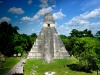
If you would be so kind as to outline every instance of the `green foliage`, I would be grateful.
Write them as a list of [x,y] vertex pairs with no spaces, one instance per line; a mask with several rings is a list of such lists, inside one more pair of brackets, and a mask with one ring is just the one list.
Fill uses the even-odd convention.
[[10,24],[9,24],[6,22],[2,22],[0,25],[0,52],[5,55],[8,56],[12,55],[14,51],[13,50],[14,47],[13,40],[15,34],[18,34],[17,29],[18,31],[18,27],[14,27]]
[[97,38],[85,37],[81,37],[83,38],[78,38],[73,42],[72,40],[73,44],[73,47],[70,52],[71,55],[73,55],[79,59],[79,64],[81,68],[80,69],[83,67],[85,68],[82,70],[87,71],[94,70],[98,70],[100,68],[99,64],[100,66],[100,42]]
[[60,35],[60,37],[64,45],[66,46],[67,42],[69,41],[65,35]]
[[30,36],[25,34],[20,34],[17,32],[18,28],[18,27],[15,26],[14,28],[11,24],[9,24],[6,22],[2,22],[0,25],[0,52],[6,56],[11,56],[15,53],[21,52],[22,54],[24,50],[24,52],[27,51],[25,52],[29,51],[33,44],[37,36],[34,32],[31,36],[30,34]]
[[32,37],[37,37],[36,33],[32,33],[31,36]]
[[91,31],[91,30],[84,29],[86,30],[82,31],[79,31],[75,29],[73,29],[70,34],[71,34],[71,37],[93,37],[93,35]]
[[72,37],[78,37],[79,35],[79,31],[75,29],[73,29],[70,34],[71,34]]
[[79,67],[78,70],[84,71],[88,71],[88,72],[90,71],[97,70],[97,75],[98,75],[98,71],[100,68],[100,39],[99,39],[95,37],[94,38],[91,32],[91,30],[87,30],[87,29],[83,31],[79,31],[75,29],[74,28],[71,32],[71,36],[67,37],[63,36],[65,35],[61,36],[63,35],[60,36],[65,46],[67,51],[68,51],[70,55],[74,55],[78,60],[79,58],[79,63],[77,63],[77,67]]
[[22,54],[23,53],[23,49],[22,46],[17,46],[15,47],[14,48],[15,52],[17,53],[21,53]]
[[100,36],[100,31],[97,31],[96,36]]
[[[19,46],[20,45],[22,48],[21,50],[23,54],[23,51],[26,51],[26,52],[30,50],[34,42],[36,40],[36,36],[31,36],[29,35],[29,36],[25,34],[18,34],[18,35],[15,35],[15,37],[14,37],[14,44],[16,49],[16,46]],[[14,51],[20,52],[19,51],[17,51],[18,49]],[[22,49],[24,49],[22,50]],[[35,34],[35,33],[34,33]]]

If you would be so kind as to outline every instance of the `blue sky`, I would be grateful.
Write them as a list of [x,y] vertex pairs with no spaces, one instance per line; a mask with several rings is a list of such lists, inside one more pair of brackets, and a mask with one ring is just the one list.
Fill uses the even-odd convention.
[[93,35],[94,34],[98,31],[100,31],[100,0],[0,0],[0,23],[4,21],[6,21],[14,26],[18,26],[20,30],[18,32],[22,34],[24,33],[25,34],[31,35],[33,33],[37,33],[38,35],[42,27],[42,23],[44,14],[50,12],[53,16],[55,21],[56,27],[57,30],[59,34],[63,34],[67,36],[68,36],[72,29],[83,30],[87,29],[92,30]]

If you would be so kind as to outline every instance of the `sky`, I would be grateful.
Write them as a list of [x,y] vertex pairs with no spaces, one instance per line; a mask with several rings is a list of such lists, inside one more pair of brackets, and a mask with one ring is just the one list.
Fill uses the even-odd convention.
[[62,34],[68,36],[71,34],[69,33],[73,30],[72,29],[82,30],[80,31],[87,29],[92,31],[92,35],[93,34],[95,35],[97,31],[100,31],[100,0],[0,0],[0,23],[4,21],[6,21],[14,26],[18,26],[19,28],[18,32],[21,34],[25,34],[30,35],[33,33],[36,33],[38,35],[42,28],[42,23],[44,15],[44,14],[49,13],[51,13],[52,14],[56,25],[56,29],[57,29],[59,35]]

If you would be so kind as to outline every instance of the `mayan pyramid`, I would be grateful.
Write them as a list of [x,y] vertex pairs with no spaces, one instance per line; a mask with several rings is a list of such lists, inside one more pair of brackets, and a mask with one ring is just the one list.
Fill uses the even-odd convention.
[[61,59],[66,58],[64,59],[69,58],[69,54],[65,48],[61,40],[55,27],[55,23],[53,17],[50,13],[47,13],[44,15],[43,26],[37,38],[30,51],[28,54],[28,55],[27,59],[32,58],[39,59],[43,59],[45,61],[50,62],[54,60],[55,59]]

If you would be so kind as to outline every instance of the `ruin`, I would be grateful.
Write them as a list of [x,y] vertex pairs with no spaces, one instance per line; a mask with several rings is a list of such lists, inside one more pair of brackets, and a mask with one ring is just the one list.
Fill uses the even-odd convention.
[[68,56],[70,56],[68,52],[65,48],[61,40],[55,27],[55,22],[52,15],[49,13],[47,13],[44,15],[43,26],[38,36],[31,49],[29,53],[28,54],[27,59],[32,58],[38,59],[42,59],[47,62],[48,62],[48,63],[53,61],[55,59],[61,59],[65,58],[65,59],[70,57]]

